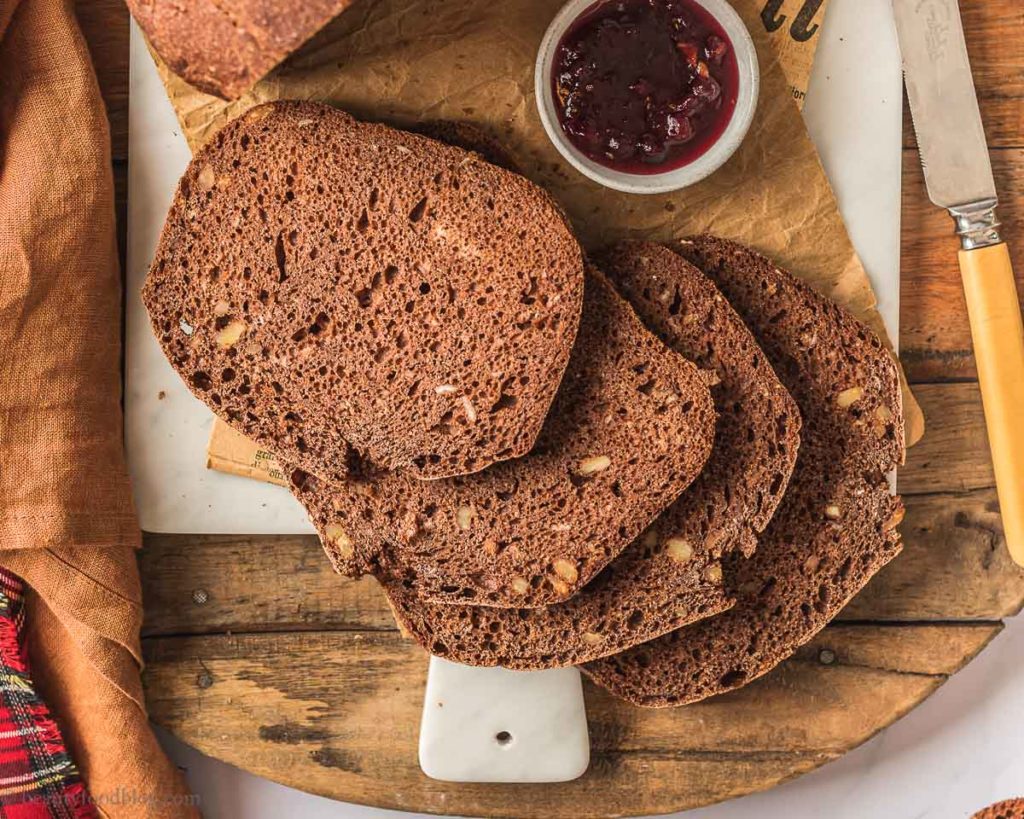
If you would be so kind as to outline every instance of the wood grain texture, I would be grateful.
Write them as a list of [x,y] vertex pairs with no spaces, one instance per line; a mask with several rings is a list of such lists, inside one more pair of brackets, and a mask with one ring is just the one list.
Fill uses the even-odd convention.
[[[315,537],[149,536],[140,557],[146,604],[145,635],[321,631],[392,631],[396,629],[384,596],[373,579],[352,580],[338,576],[330,568]],[[876,621],[937,622],[983,620],[992,621],[1016,614],[1024,601],[1024,571],[1011,563],[1002,539],[994,489],[959,494],[908,496],[904,528],[905,552],[878,575],[844,612],[841,619]]]
[[[953,223],[947,212],[932,205],[928,198],[917,149],[904,152],[903,173],[901,308],[901,357],[910,382],[976,379],[970,332],[957,257],[959,243],[954,234]],[[1024,188],[1024,147],[991,151],[992,163],[997,189],[1000,194],[999,216],[1003,224],[1002,234],[1008,241],[1018,280],[1018,290],[1024,293],[1024,198],[1019,194]],[[1023,24],[1019,38],[1024,41]],[[1017,138],[1024,139],[1024,131]]]
[[590,769],[579,781],[552,786],[457,785],[429,780],[419,770],[415,753],[427,657],[393,632],[324,632],[147,639],[147,696],[151,711],[163,725],[205,753],[271,779],[312,792],[385,807],[461,815],[575,817],[660,813],[693,807],[770,786],[838,757],[916,705],[980,650],[1000,629],[995,623],[952,626],[832,626],[772,674],[746,688],[693,707],[655,711],[631,708],[589,685],[586,690],[593,754]]
[[[961,0],[960,7],[976,88],[982,108],[989,144],[991,148],[1020,147],[1024,144],[1024,31],[1024,8],[1018,0]],[[904,144],[912,148],[916,142],[909,111],[905,108]]]
[[129,66],[129,15],[123,0],[75,0],[76,15],[89,46],[110,121],[113,157],[117,161],[127,161],[128,126]]
[[915,391],[924,410],[928,426],[927,436],[908,452],[905,466],[900,470],[898,483],[901,494],[919,494],[933,492],[962,492],[994,486],[994,477],[991,464],[979,388],[976,382],[915,385]]
[[[651,712],[623,705],[592,685],[585,688],[594,754],[588,774],[578,782],[555,786],[454,785],[429,781],[418,770],[415,749],[427,655],[401,638],[374,580],[350,581],[333,575],[314,537],[148,536],[140,557],[145,589],[148,700],[154,719],[208,754],[286,784],[348,801],[438,813],[507,816],[579,817],[671,812],[767,788],[838,757],[919,703],[980,650],[1024,603],[1024,572],[1011,565],[1003,543],[949,216],[928,203],[912,130],[907,127],[904,143],[902,348],[904,363],[929,422],[928,433],[900,475],[900,490],[907,496],[904,554],[883,570],[828,629],[775,672],[743,690],[687,708]],[[1024,233],[1024,10],[1018,0],[960,0],[998,186],[1007,237]],[[81,0],[77,5],[110,115],[122,248],[127,170],[128,18],[122,0]],[[1024,276],[1024,243],[1013,247],[1018,274]]]

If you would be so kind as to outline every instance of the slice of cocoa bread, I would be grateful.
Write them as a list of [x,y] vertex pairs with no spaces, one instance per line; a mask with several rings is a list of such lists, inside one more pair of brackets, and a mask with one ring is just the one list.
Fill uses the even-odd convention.
[[741,320],[709,280],[685,260],[660,245],[630,241],[616,246],[601,256],[601,266],[647,325],[668,347],[719,377],[712,393],[718,416],[714,449],[701,475],[653,525],[571,600],[540,609],[514,610],[426,603],[399,582],[384,580],[384,586],[403,629],[431,652],[465,664],[532,669],[578,664],[618,652],[728,608],[732,603],[722,584],[721,556],[737,550],[749,553],[785,491],[799,448],[799,411]]
[[235,0],[226,3],[215,0],[127,0],[128,7],[154,49],[173,72],[204,92],[230,100],[238,97],[309,39],[333,18],[352,4],[354,0]]
[[303,469],[328,480],[339,479],[361,460],[380,468],[402,468],[418,478],[438,478],[478,471],[497,461],[522,456],[532,448],[564,372],[578,326],[583,286],[582,252],[549,196],[524,178],[491,165],[472,153],[420,136],[357,121],[334,108],[313,103],[283,102],[259,106],[227,126],[195,157],[178,187],[143,294],[156,335],[173,366],[199,398],[234,428]]
[[707,273],[717,284],[750,329],[800,408],[803,422],[797,465],[785,496],[749,560],[737,553],[725,561],[726,587],[737,596],[737,604],[729,611],[627,651],[583,666],[590,678],[624,699],[646,707],[686,704],[741,686],[772,669],[826,625],[873,574],[901,550],[897,526],[904,512],[899,498],[891,495],[886,474],[902,461],[904,452],[899,384],[895,364],[877,337],[841,308],[755,252],[725,240],[704,236],[680,244],[679,251]]
[[1020,798],[1002,801],[975,813],[971,819],[1024,819],[1024,798]]
[[708,386],[710,375],[662,345],[643,325],[602,274],[593,269],[587,276],[582,324],[566,374],[535,449],[525,458],[503,462],[477,474],[440,481],[420,482],[399,471],[328,486],[299,472],[293,479],[294,491],[307,508],[337,569],[348,574],[368,572],[397,581],[426,601],[518,608],[536,607],[571,598],[630,543],[694,480],[709,456],[714,436],[715,414]]

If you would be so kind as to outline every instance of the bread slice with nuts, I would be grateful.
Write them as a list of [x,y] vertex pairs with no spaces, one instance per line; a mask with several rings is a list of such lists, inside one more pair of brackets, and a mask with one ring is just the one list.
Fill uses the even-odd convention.
[[726,587],[738,597],[733,609],[616,655],[583,666],[593,681],[639,706],[662,706],[690,703],[740,686],[768,672],[826,625],[870,577],[901,550],[897,526],[904,512],[899,498],[891,494],[886,474],[904,459],[899,382],[895,364],[879,339],[848,313],[756,252],[721,239],[705,236],[681,243],[678,250],[713,279],[749,327],[801,410],[803,422],[797,466],[782,502],[749,560],[738,553],[725,560]]
[[314,103],[280,102],[257,107],[230,124],[196,155],[178,186],[143,293],[154,330],[168,358],[193,392],[232,427],[299,467],[326,480],[337,480],[361,462],[430,479],[470,473],[531,451],[562,377],[578,327],[583,291],[583,253],[550,197],[535,185],[462,149],[380,125],[362,123],[331,107]]
[[582,323],[566,374],[534,451],[524,458],[500,463],[478,474],[439,481],[421,482],[400,471],[327,486],[300,473],[293,480],[294,492],[305,505],[337,569],[348,574],[368,572],[402,585],[424,601],[518,608],[536,607],[570,599],[644,530],[695,478],[710,455],[716,418],[708,385],[710,375],[660,344],[601,273],[592,269],[587,276]]
[[700,476],[650,528],[572,599],[544,608],[525,611],[425,603],[399,583],[384,581],[398,621],[427,650],[464,664],[533,669],[584,663],[620,651],[729,608],[733,602],[722,584],[721,557],[736,551],[751,553],[783,494],[794,465],[799,444],[800,413],[741,319],[707,278],[678,255],[658,244],[626,241],[601,256],[601,266],[645,323],[668,347],[718,376],[712,393],[718,417],[714,449]]
[[350,6],[354,0],[238,0],[226,3],[215,0],[127,0],[127,5],[152,46],[172,71],[202,91],[228,100],[237,98],[310,38],[333,18]]

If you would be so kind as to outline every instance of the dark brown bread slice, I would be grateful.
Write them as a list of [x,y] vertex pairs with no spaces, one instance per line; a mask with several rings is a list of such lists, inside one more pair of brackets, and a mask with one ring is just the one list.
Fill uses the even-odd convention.
[[259,106],[226,127],[196,156],[179,185],[143,294],[156,333],[169,359],[196,395],[232,426],[303,469],[329,480],[341,478],[359,460],[430,479],[474,472],[498,461],[523,455],[532,448],[561,379],[578,327],[583,285],[582,252],[549,196],[531,183],[458,148],[379,125],[361,123],[327,105],[289,102]]
[[899,498],[890,495],[887,473],[902,461],[904,452],[899,384],[895,364],[877,337],[845,311],[757,253],[727,241],[705,236],[681,244],[679,250],[712,278],[745,321],[800,408],[803,424],[797,466],[782,502],[749,560],[738,553],[725,560],[726,587],[738,597],[734,609],[619,654],[584,666],[585,673],[618,696],[645,707],[691,703],[740,686],[768,672],[821,629],[872,576],[901,550],[897,526],[904,512]]
[[237,98],[305,42],[334,17],[351,5],[354,0],[166,0],[127,0],[128,7],[156,51],[172,71],[202,91],[227,99]]
[[570,598],[646,528],[696,477],[709,456],[714,436],[715,413],[707,383],[711,376],[664,347],[643,325],[602,274],[592,271],[586,281],[583,319],[567,372],[534,452],[525,458],[504,462],[474,475],[432,482],[416,481],[400,471],[327,487],[300,474],[293,481],[296,494],[306,506],[337,569],[348,574],[368,572],[403,583],[423,600],[517,608],[536,607]]
[[722,585],[720,558],[737,549],[749,554],[786,489],[799,445],[799,411],[747,329],[710,280],[676,254],[659,245],[629,241],[604,254],[600,264],[649,327],[671,349],[719,376],[712,392],[718,416],[714,449],[701,475],[647,531],[572,599],[543,609],[515,610],[425,603],[398,582],[384,580],[384,586],[403,629],[431,652],[465,664],[532,669],[578,664],[615,653],[729,608],[731,600]]
[[[714,458],[701,478],[681,500],[693,507],[694,515],[701,504],[708,519],[702,522],[700,539],[715,558],[738,549],[748,556],[755,550],[758,534],[767,526],[783,496],[795,465],[800,444],[801,412],[745,324],[712,281],[686,259],[662,245],[639,241],[618,243],[602,256],[601,262],[618,288],[644,322],[663,342],[702,368],[715,371],[720,382],[712,389],[719,420]],[[693,499],[703,492],[701,502]]]

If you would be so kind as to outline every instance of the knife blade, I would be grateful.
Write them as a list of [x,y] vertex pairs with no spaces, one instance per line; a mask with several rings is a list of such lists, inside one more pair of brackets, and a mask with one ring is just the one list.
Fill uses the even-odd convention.
[[960,262],[1006,543],[1013,560],[1024,567],[1024,330],[1009,251],[999,235],[996,213],[997,195],[957,0],[893,0],[897,33],[902,55],[906,87],[930,200],[952,213],[961,242]]
[[894,0],[897,29],[904,67],[905,81],[929,195],[934,204],[949,209],[996,199],[996,190],[957,0]]

